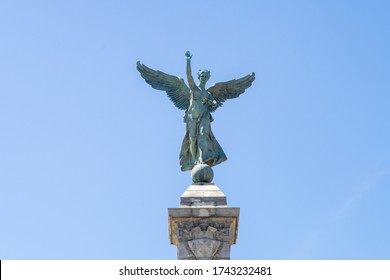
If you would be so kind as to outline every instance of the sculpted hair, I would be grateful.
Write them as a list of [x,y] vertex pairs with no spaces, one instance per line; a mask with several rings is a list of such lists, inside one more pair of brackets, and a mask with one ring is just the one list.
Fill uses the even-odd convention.
[[197,74],[198,74],[198,80],[200,76],[202,73],[207,73],[209,78],[211,77],[210,72],[209,70],[205,69],[200,69]]

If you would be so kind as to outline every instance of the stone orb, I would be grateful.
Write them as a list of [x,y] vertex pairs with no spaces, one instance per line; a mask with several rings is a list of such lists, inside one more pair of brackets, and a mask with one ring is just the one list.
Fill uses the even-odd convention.
[[194,183],[211,183],[212,179],[213,181],[214,174],[212,169],[209,165],[205,164],[198,164],[192,169],[191,174],[191,176]]

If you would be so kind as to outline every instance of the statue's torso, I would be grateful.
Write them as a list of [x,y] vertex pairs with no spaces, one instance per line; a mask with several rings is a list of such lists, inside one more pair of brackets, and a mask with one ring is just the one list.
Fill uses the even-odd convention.
[[190,103],[188,110],[188,116],[192,118],[192,119],[196,119],[200,118],[204,114],[209,112],[209,106],[205,100],[206,99],[210,99],[211,97],[210,93],[206,90],[202,90],[198,87],[196,87],[189,93],[191,94]]

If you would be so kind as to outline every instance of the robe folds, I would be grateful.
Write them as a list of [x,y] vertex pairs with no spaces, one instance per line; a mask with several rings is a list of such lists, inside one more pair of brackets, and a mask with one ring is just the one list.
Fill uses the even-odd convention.
[[[210,123],[212,120],[211,114],[207,112],[208,116],[206,118],[209,120],[208,125],[209,127],[208,132],[203,135],[198,135],[196,146],[197,152],[195,159],[191,156],[190,148],[189,125],[193,125],[189,119],[186,113],[183,120],[187,123],[186,128],[186,132],[183,140],[179,158],[180,160],[180,166],[182,171],[192,170],[195,165],[201,163],[205,163],[212,167],[227,160],[227,158],[223,150],[211,131]],[[200,141],[202,141],[202,145],[198,145]]]

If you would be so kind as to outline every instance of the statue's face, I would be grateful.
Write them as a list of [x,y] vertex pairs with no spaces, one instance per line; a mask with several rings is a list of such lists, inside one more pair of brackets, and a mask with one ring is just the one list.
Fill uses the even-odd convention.
[[198,73],[198,78],[200,82],[207,82],[209,80],[210,76],[210,72],[207,70],[200,70]]

